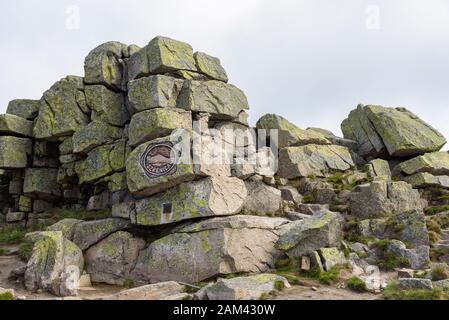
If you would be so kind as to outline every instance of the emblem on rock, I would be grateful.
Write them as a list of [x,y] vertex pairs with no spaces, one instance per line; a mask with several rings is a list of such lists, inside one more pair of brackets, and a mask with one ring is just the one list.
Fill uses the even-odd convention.
[[169,142],[160,143],[149,145],[148,147],[141,157],[141,164],[147,176],[151,179],[157,178],[159,177],[173,175],[177,170],[177,152],[174,147],[173,143]]

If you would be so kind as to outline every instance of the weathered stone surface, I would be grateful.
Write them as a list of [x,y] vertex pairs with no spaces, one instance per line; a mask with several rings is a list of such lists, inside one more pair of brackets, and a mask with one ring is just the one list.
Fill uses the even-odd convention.
[[433,286],[431,280],[427,279],[411,278],[404,278],[398,280],[397,288],[401,290],[414,290],[418,289],[425,290],[432,290]]
[[226,72],[224,68],[223,68],[219,59],[202,52],[195,52],[194,57],[198,71],[204,74],[210,78],[214,80],[220,80],[218,81],[228,82],[228,77]]
[[88,110],[85,99],[83,78],[71,76],[69,76],[54,84],[49,90],[45,92],[42,99],[38,117],[37,117],[33,131],[35,139],[55,139],[62,136],[69,136],[82,127],[88,124],[89,118],[86,114]]
[[304,130],[298,127],[284,118],[278,115],[274,114],[267,114],[260,118],[256,125],[257,129],[263,129],[267,130],[274,129],[279,129],[278,135],[279,133],[278,140],[279,148],[282,148],[290,146],[302,146],[310,144],[324,145],[328,145],[332,143],[326,138],[326,136],[316,131]]
[[64,219],[46,228],[47,231],[58,231],[62,232],[63,237],[69,240],[73,240],[74,232],[75,232],[75,228],[78,224],[83,222],[82,220],[72,219]]
[[121,88],[123,73],[123,67],[121,59],[124,59],[124,53],[128,52],[128,46],[119,42],[109,42],[102,44],[91,51],[85,59],[84,67],[85,73],[85,84],[102,84],[116,90]]
[[262,182],[248,180],[244,182],[248,191],[248,196],[245,201],[243,208],[242,213],[252,215],[257,215],[274,216],[280,213],[282,209],[282,192],[275,188],[267,185]]
[[244,205],[247,194],[247,190],[244,182],[236,178],[220,177],[211,177],[200,180],[181,184],[178,186],[156,195],[136,202],[135,209],[135,213],[131,217],[132,222],[139,225],[152,225],[167,224],[188,219],[214,216],[233,215],[239,213]]
[[24,196],[20,196],[19,201],[19,210],[25,212],[31,212],[33,207],[33,201],[30,197]]
[[303,197],[298,191],[295,187],[291,186],[283,186],[278,188],[281,191],[282,199],[286,201],[291,201],[295,203],[297,205],[302,203],[303,201]]
[[129,221],[121,219],[113,218],[108,219],[100,220],[84,222],[76,225],[75,228],[73,238],[73,242],[79,246],[83,250],[85,250],[97,243],[109,235],[117,231],[125,229],[129,227]]
[[277,290],[277,283],[283,283],[283,287],[290,287],[290,285],[284,277],[273,274],[261,274],[253,276],[232,278],[233,279],[219,279],[214,283],[208,285],[195,294],[195,297],[200,300],[226,300],[230,301],[243,300],[259,300],[262,296]]
[[[176,166],[177,171],[171,171],[164,175],[156,176],[148,176],[141,161],[148,150],[160,144],[170,143],[170,137],[166,137],[148,142],[137,147],[129,156],[126,162],[126,168],[128,187],[131,193],[141,196],[149,196],[156,193],[170,188],[184,182],[190,181],[195,177],[190,154],[190,150],[186,150],[176,145],[174,147],[181,151],[181,155],[178,159]],[[167,163],[171,163],[172,159],[165,159]],[[174,159],[174,155],[170,157]]]
[[391,178],[391,172],[389,164],[386,160],[378,159],[374,159],[376,160],[371,160],[368,164],[368,172],[371,177],[382,177]]
[[0,117],[0,134],[4,134],[9,135],[27,137],[32,137],[32,132],[33,122],[12,114],[2,114]]
[[213,119],[221,119],[226,120],[238,118],[242,111],[249,109],[248,101],[244,93],[239,89],[233,85],[218,81],[189,81],[184,81],[184,85],[178,98],[177,106],[180,108],[196,112],[202,112],[209,113]]
[[60,197],[62,194],[60,187],[57,182],[58,169],[44,168],[29,168],[25,170],[25,177],[24,181],[23,192],[27,195],[33,198],[38,198],[45,200],[51,200],[55,198]]
[[308,128],[305,130],[309,133],[313,133],[317,134],[322,135],[328,140],[332,143],[330,144],[338,145],[346,147],[351,150],[357,152],[358,150],[358,144],[356,141],[349,139],[342,138],[337,136],[332,132],[331,131],[319,128]]
[[111,156],[111,152],[114,148],[114,145],[105,145],[96,148],[90,151],[88,155],[87,159],[77,162],[75,166],[75,170],[79,178],[79,184],[87,183],[91,183],[96,181],[104,177],[113,173],[114,169],[112,168],[112,164],[110,160]]
[[332,170],[337,171],[345,171],[354,167],[354,163],[350,152],[346,147],[331,145],[318,145],[312,144],[310,145],[295,147],[289,147],[280,150],[279,157],[279,170],[278,175],[283,178],[292,179],[300,177],[307,177],[311,176],[322,177],[328,172]]
[[389,213],[401,213],[413,210],[423,210],[427,205],[426,201],[420,198],[418,190],[413,189],[411,185],[405,182],[391,182],[383,180],[381,181],[375,181],[369,184],[359,186],[355,189],[354,189],[349,198],[351,214],[363,218],[370,218]]
[[[244,272],[264,272],[273,267],[280,252],[273,247],[278,239],[277,230],[282,225],[288,223],[287,219],[249,216],[233,216],[210,219],[190,225],[178,231],[152,243],[148,248],[141,252],[136,267],[130,276],[139,283],[166,281],[178,281],[192,283],[208,279],[217,275]],[[196,259],[185,260],[186,255]],[[242,243],[246,244],[244,249]]]
[[348,262],[347,261],[344,255],[338,248],[335,247],[331,248],[322,248],[318,251],[321,257],[324,269],[329,270],[334,267],[343,265]]
[[143,286],[131,289],[125,290],[113,295],[101,298],[100,300],[143,300],[147,301],[149,300],[153,301],[158,300],[172,300],[172,298],[176,297],[183,294],[185,287],[181,285],[176,282],[171,281],[169,282],[164,282],[153,284]]
[[360,106],[355,110],[351,112],[348,118],[342,124],[342,130],[346,138],[352,139],[359,142],[359,150],[363,156],[383,156],[388,155],[394,157],[403,157],[417,155],[440,150],[447,140],[438,132],[405,108],[386,108],[379,106],[370,105],[368,106]]
[[40,105],[40,100],[18,99],[17,100],[13,100],[9,102],[6,113],[8,114],[15,115],[27,120],[33,120],[37,117]]
[[87,105],[92,109],[91,119],[105,122],[115,126],[124,126],[125,123],[129,121],[130,117],[128,110],[125,104],[125,99],[123,93],[118,93],[111,90],[102,85],[89,85],[85,87],[85,93]]
[[290,256],[299,257],[310,254],[319,249],[325,247],[338,247],[342,238],[342,225],[343,221],[340,214],[329,211],[322,211],[321,213],[307,219],[295,221],[282,228],[279,240],[276,245],[276,247],[285,252]]
[[0,136],[0,168],[5,169],[22,169],[27,167],[28,161],[28,157],[32,152],[32,142],[30,139],[13,137],[9,136]]
[[410,184],[415,188],[440,187],[443,188],[449,188],[449,176],[447,175],[439,176],[435,176],[431,174],[424,172],[421,173],[417,173],[410,176],[404,177],[404,181],[405,181]]
[[420,270],[428,268],[430,264],[429,246],[422,245],[415,248],[407,249],[406,245],[402,242],[398,240],[391,240],[387,248],[387,253],[393,254],[396,258],[405,258],[412,269],[416,270]]
[[116,127],[112,126],[100,121],[92,121],[86,126],[77,131],[73,136],[73,153],[86,153],[97,147],[102,145],[111,143],[117,139],[121,138],[122,134],[122,130]]
[[138,257],[139,253],[145,246],[145,241],[141,239],[135,238],[127,232],[120,231],[110,235],[102,241],[91,247],[85,252],[86,272],[90,274],[92,282],[101,283],[105,283],[113,285],[123,285],[129,277],[129,273],[133,269]]
[[183,85],[184,80],[177,79],[172,77],[161,75],[153,75],[155,76],[146,77],[135,80],[129,82],[128,87],[129,90],[128,97],[130,105],[134,112],[138,112],[155,108],[163,108],[170,107],[175,108],[177,104],[177,99]]
[[132,213],[135,209],[135,202],[131,201],[129,202],[124,202],[116,204],[115,203],[112,207],[111,213],[112,217],[126,219],[131,219],[131,215]]
[[6,222],[11,223],[23,221],[26,217],[26,214],[23,212],[8,212],[6,215]]
[[35,242],[32,255],[28,262],[25,274],[25,285],[28,290],[33,291],[40,289],[48,291],[58,296],[73,296],[77,295],[77,285],[84,266],[84,260],[81,250],[73,243],[68,240],[63,238],[62,232],[47,231],[29,234],[28,239]]
[[192,118],[190,112],[178,109],[164,108],[159,108],[140,112],[132,117],[129,129],[129,142],[130,146],[137,146],[140,144],[159,138],[170,135],[175,129],[181,129],[192,130]]
[[428,153],[421,156],[416,157],[410,160],[403,162],[396,167],[394,171],[399,171],[407,175],[412,175],[418,173],[429,173],[435,175],[449,175],[449,152],[435,152],[433,153]]

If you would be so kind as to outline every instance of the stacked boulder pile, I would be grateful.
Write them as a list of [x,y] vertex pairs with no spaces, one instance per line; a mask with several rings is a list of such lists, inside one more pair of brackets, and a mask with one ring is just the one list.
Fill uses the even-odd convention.
[[[349,264],[352,273],[363,278],[371,291],[379,291],[383,285],[379,270],[387,265],[426,271],[433,262],[449,263],[444,231],[449,225],[449,215],[445,207],[449,202],[449,153],[439,151],[447,143],[443,136],[406,109],[359,105],[342,124],[344,139],[320,128],[302,129],[279,115],[267,114],[252,129],[247,122],[249,105],[243,91],[231,84],[220,60],[202,52],[194,52],[191,45],[165,37],[157,37],[141,48],[116,42],[105,43],[91,51],[85,61],[85,77],[69,76],[55,83],[39,101],[15,100],[8,105],[7,114],[0,116],[0,165],[1,201],[8,224],[33,228],[46,223],[50,211],[57,216],[58,208],[91,212],[110,209],[110,218],[98,220],[64,219],[41,231],[31,232],[25,237],[35,245],[24,272],[25,287],[31,291],[46,290],[58,296],[76,296],[80,280],[89,275],[92,282],[123,286],[130,283],[160,292],[167,290],[167,297],[185,299],[181,283],[193,284],[233,274],[252,274],[247,278],[222,279],[205,287],[196,294],[197,299],[255,299],[272,291],[280,281],[289,286],[285,278],[275,275],[278,262],[287,259],[300,261],[304,272],[315,268],[323,271]],[[142,293],[133,291],[111,298],[120,299]],[[148,292],[142,296],[156,297]]]

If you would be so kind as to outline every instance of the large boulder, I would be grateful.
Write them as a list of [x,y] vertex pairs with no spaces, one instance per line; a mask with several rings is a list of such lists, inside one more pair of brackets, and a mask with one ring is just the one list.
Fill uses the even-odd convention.
[[104,144],[109,144],[122,137],[122,130],[118,128],[101,121],[92,121],[86,126],[77,131],[73,136],[73,153],[87,153],[93,149]]
[[31,257],[27,264],[25,275],[25,285],[28,290],[35,291],[39,289],[48,291],[58,296],[73,296],[77,295],[77,289],[79,278],[83,271],[84,263],[82,252],[75,244],[63,237],[62,232],[52,231],[40,232],[27,235],[28,240],[35,242]]
[[260,274],[258,275],[243,277],[238,277],[230,279],[218,279],[217,282],[210,284],[203,288],[195,294],[195,297],[200,300],[226,300],[230,301],[243,300],[258,300],[274,291],[279,290],[279,283],[281,283],[283,288],[291,286],[284,277],[273,274]]
[[202,52],[195,52],[194,57],[198,71],[211,79],[226,82],[228,82],[228,77],[226,72],[224,68],[223,68],[219,59]]
[[17,99],[9,102],[6,113],[8,114],[15,115],[27,120],[33,120],[37,117],[39,110],[40,105],[40,101],[38,100],[21,99]]
[[262,129],[266,130],[275,129],[279,130],[278,135],[278,147],[282,148],[290,146],[303,146],[309,144],[327,145],[332,143],[325,136],[319,132],[310,130],[304,130],[298,127],[284,118],[278,115],[274,114],[267,114],[258,120],[256,125],[257,129]]
[[73,219],[64,219],[46,228],[46,231],[57,231],[62,232],[63,237],[71,241],[73,240],[73,237],[75,232],[75,228],[78,224],[83,222],[83,220]]
[[150,226],[153,225],[168,224],[188,219],[214,216],[233,215],[239,213],[244,205],[247,194],[247,190],[243,181],[235,178],[215,176],[192,182],[184,183],[168,190],[148,198],[141,200],[136,203],[135,210],[131,216],[131,220],[134,224]]
[[142,286],[139,287],[121,291],[118,293],[108,296],[100,298],[99,300],[134,300],[132,301],[139,300],[149,301],[162,300],[181,300],[186,297],[189,297],[189,295],[185,293],[185,287],[177,282],[170,281],[168,282],[164,282]]
[[404,181],[405,181],[410,184],[415,188],[439,187],[444,188],[449,188],[449,176],[447,175],[439,176],[435,176],[431,174],[424,172],[420,173],[417,173],[410,176],[408,176],[404,177]]
[[306,146],[294,147],[288,147],[280,150],[279,157],[279,170],[278,175],[283,178],[292,179],[311,176],[322,177],[331,171],[345,171],[351,169],[355,166],[350,150],[345,147],[333,145],[321,145],[311,144]]
[[87,114],[89,110],[86,104],[84,91],[83,77],[68,76],[54,84],[49,90],[44,93],[39,112],[33,131],[35,138],[40,140],[47,139],[51,139],[56,140],[57,137],[65,136],[69,136],[87,124],[90,120]]
[[47,200],[51,200],[60,197],[62,194],[61,188],[57,181],[58,169],[46,168],[29,168],[25,170],[25,176],[23,188],[23,192],[27,195],[34,198]]
[[[170,137],[157,139],[141,145],[132,151],[126,162],[126,168],[128,187],[131,193],[141,196],[148,196],[170,188],[184,182],[187,182],[195,178],[190,151],[190,138],[189,141],[189,148],[185,149],[179,148],[171,142]],[[181,156],[177,157],[177,151],[181,151]]]
[[449,175],[449,152],[435,152],[433,153],[428,153],[421,156],[416,157],[410,160],[400,163],[393,171],[398,172],[408,175],[412,175],[418,173],[428,173],[434,175]]
[[0,117],[0,134],[16,136],[27,137],[32,137],[32,132],[33,122],[20,117],[15,115],[7,114],[2,114]]
[[405,108],[386,108],[381,106],[370,105],[366,106],[360,106],[351,112],[349,116],[342,124],[342,128],[345,138],[356,140],[359,144],[359,151],[362,156],[385,157],[408,157],[440,150],[446,143],[446,139],[438,132]]
[[92,109],[91,119],[105,122],[115,126],[124,126],[129,121],[130,117],[127,107],[125,105],[125,101],[124,94],[115,92],[102,85],[87,85],[85,88],[86,103]]
[[130,105],[134,112],[138,112],[155,108],[165,108],[170,107],[175,108],[177,103],[177,99],[183,85],[183,80],[163,75],[156,75],[142,78],[128,82],[128,97]]
[[372,182],[372,183],[359,186],[353,190],[349,197],[350,208],[351,214],[360,218],[372,218],[384,215],[390,213],[401,213],[413,210],[423,210],[427,205],[426,201],[420,197],[418,190],[413,189],[411,185],[405,182],[399,181],[397,182],[382,180]]
[[120,231],[110,235],[106,238],[88,249],[85,254],[86,271],[90,276],[92,281],[96,283],[105,283],[113,285],[123,285],[129,277],[129,273],[134,267],[140,251],[145,247],[145,241],[134,237],[129,233]]
[[430,264],[430,250],[429,246],[423,245],[417,246],[414,248],[407,248],[405,244],[398,240],[391,240],[386,249],[386,253],[398,259],[405,259],[408,263],[411,269],[420,270],[428,268]]
[[300,257],[304,255],[308,255],[324,247],[339,247],[342,239],[342,232],[343,220],[340,214],[323,210],[323,211],[306,219],[295,221],[281,228],[280,232],[280,237],[276,245],[277,248],[285,252],[292,257]]
[[79,246],[81,250],[85,250],[89,248],[93,245],[97,243],[111,234],[117,231],[124,230],[130,226],[129,221],[123,219],[113,218],[101,220],[83,222],[76,225],[73,232],[73,242]]
[[249,109],[248,101],[244,93],[239,89],[233,85],[218,81],[199,81],[189,80],[184,82],[184,85],[178,99],[177,107],[195,112],[200,112],[209,113],[213,119],[219,119],[228,120],[237,119],[242,111]]
[[279,190],[262,182],[255,180],[249,180],[245,181],[246,188],[248,191],[248,196],[245,201],[242,212],[245,214],[253,215],[257,215],[274,216],[282,211],[282,194],[281,190]]
[[[278,239],[277,233],[280,226],[289,223],[287,219],[250,216],[234,216],[214,218],[192,224],[181,229],[176,232],[154,242],[147,248],[141,252],[136,267],[130,276],[138,283],[153,283],[163,281],[178,281],[190,283],[194,283],[220,275],[244,272],[256,273],[264,272],[273,267],[280,253],[274,246]],[[196,257],[191,260],[187,257]]]
[[170,135],[174,130],[179,129],[192,130],[192,117],[190,112],[184,110],[169,108],[156,108],[138,113],[133,116],[129,128],[129,144],[133,147],[152,140]]
[[32,152],[32,140],[24,138],[20,138],[8,136],[0,136],[0,169],[22,169],[28,167],[28,157]]

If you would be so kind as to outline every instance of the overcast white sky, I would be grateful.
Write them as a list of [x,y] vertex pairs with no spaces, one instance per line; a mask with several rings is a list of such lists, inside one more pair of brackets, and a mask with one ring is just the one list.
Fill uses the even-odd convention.
[[39,99],[44,91],[66,74],[83,75],[83,60],[90,50],[101,43],[112,40],[143,46],[156,35],[164,35],[190,43],[194,48],[219,57],[227,70],[231,81],[246,92],[252,109],[250,119],[253,125],[262,114],[274,112],[284,116],[304,128],[311,126],[326,128],[340,134],[339,124],[358,103],[408,107],[449,137],[449,0],[278,0],[274,1],[254,0],[89,0],[0,1],[1,70],[0,75],[0,112],[5,112],[8,101],[17,98]]

